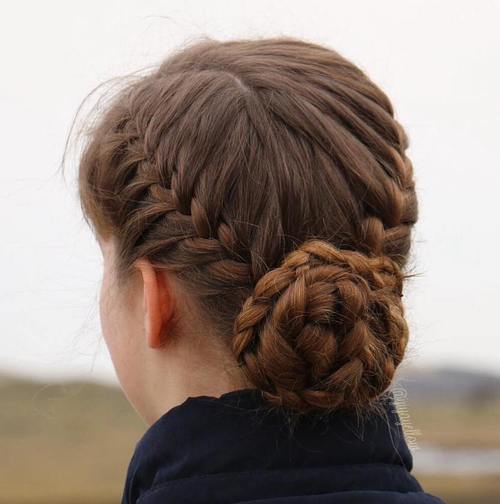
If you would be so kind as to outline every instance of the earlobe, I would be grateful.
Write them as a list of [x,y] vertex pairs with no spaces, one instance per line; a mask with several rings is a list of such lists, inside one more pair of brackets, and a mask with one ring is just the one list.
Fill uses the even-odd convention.
[[145,333],[147,344],[150,348],[159,348],[164,345],[167,333],[173,314],[173,296],[165,277],[162,272],[155,270],[149,261],[145,259],[141,259],[136,262],[136,266],[141,272],[143,284],[144,321]]

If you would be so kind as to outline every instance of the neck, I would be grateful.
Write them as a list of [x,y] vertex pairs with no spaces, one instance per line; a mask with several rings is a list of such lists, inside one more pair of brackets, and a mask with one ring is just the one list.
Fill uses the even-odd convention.
[[213,350],[208,349],[204,352],[193,352],[192,347],[186,352],[186,344],[175,348],[171,347],[165,352],[152,352],[149,357],[148,374],[145,378],[145,393],[142,407],[136,409],[147,424],[152,425],[162,416],[191,397],[204,396],[219,397],[226,393],[246,388],[254,388],[252,384],[248,382],[233,356],[218,350],[213,356],[209,355]]

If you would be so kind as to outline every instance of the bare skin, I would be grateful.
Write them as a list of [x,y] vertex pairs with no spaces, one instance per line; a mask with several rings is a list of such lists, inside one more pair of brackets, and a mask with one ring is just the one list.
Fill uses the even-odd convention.
[[102,332],[121,386],[128,400],[147,425],[151,425],[170,409],[191,397],[206,395],[217,397],[233,390],[252,387],[245,379],[229,348],[222,343],[222,339],[210,331],[210,326],[198,316],[199,310],[184,290],[175,276],[169,273],[156,271],[147,259],[137,260],[135,273],[125,287],[117,285],[114,271],[115,247],[113,238],[98,237],[104,263],[99,303]]

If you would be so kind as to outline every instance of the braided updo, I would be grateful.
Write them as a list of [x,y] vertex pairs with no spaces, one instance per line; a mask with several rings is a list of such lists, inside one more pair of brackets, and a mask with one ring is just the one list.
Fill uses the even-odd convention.
[[117,265],[120,278],[127,279],[136,260],[146,256],[157,268],[175,272],[233,353],[243,372],[271,404],[299,414],[368,406],[388,388],[405,351],[409,335],[402,302],[404,278],[411,244],[411,232],[418,213],[412,165],[405,154],[409,141],[386,95],[355,65],[330,48],[292,38],[222,41],[207,40],[191,44],[171,56],[146,75],[137,77],[118,92],[89,133],[79,165],[79,193],[85,217],[101,236],[114,235],[118,250]]

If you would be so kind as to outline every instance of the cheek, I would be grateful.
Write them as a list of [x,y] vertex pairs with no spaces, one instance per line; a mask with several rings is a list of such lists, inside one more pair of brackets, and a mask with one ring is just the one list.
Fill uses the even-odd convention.
[[140,340],[138,336],[137,318],[117,292],[113,288],[111,276],[106,270],[103,275],[100,292],[99,307],[102,333],[112,361],[118,379],[123,390],[128,397],[134,397],[134,390],[140,374],[138,355],[140,355],[140,350],[137,346]]
[[108,347],[109,348],[110,343],[111,339],[110,332],[112,325],[110,322],[111,313],[110,304],[108,297],[108,287],[107,274],[105,273],[102,278],[99,299],[99,306],[100,320],[102,333]]
[[114,364],[115,360],[116,349],[120,347],[115,343],[116,336],[116,320],[114,320],[114,312],[111,300],[112,300],[109,290],[108,274],[105,272],[102,279],[100,292],[99,303],[100,320],[102,333]]
[[102,334],[109,352],[118,377],[121,383],[123,372],[128,367],[127,358],[126,343],[128,340],[124,331],[127,326],[127,321],[123,319],[126,314],[121,308],[119,301],[112,289],[109,274],[105,271],[103,275],[100,292],[99,305],[100,318]]

